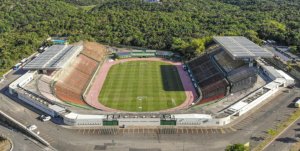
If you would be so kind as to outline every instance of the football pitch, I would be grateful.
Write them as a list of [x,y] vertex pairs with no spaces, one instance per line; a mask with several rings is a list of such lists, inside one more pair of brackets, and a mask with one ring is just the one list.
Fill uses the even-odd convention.
[[179,74],[178,74],[176,66],[164,62],[154,61],[127,61],[129,62],[120,63],[112,66],[109,71],[102,88],[100,92],[99,99],[100,103],[106,106],[111,108],[120,110],[138,112],[153,111],[157,111],[165,109],[172,108],[178,106],[184,102],[186,98],[186,96]]

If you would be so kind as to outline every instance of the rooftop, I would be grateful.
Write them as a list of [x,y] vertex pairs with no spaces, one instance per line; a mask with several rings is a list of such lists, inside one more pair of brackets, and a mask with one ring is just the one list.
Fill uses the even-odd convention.
[[55,69],[59,69],[63,67],[66,62],[75,54],[79,53],[83,48],[82,46],[61,45],[60,45],[54,45],[48,48],[42,53],[30,62],[23,67],[24,69],[31,70],[31,69],[36,70]]
[[274,55],[270,52],[262,48],[253,42],[246,38],[241,36],[215,36],[217,37],[213,37],[214,41],[219,44],[220,44],[223,49],[234,59],[252,58],[253,59],[260,57],[266,58],[270,58]]

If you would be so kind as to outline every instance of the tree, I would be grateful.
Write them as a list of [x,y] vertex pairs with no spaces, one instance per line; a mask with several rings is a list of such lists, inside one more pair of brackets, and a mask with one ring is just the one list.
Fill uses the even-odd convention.
[[299,51],[297,47],[298,46],[290,46],[290,53],[291,51],[294,55],[295,54],[299,53]]
[[191,45],[196,51],[199,55],[200,54],[204,53],[205,50],[208,43],[209,43],[213,40],[212,39],[211,37],[203,37],[205,38],[194,39],[192,40]]

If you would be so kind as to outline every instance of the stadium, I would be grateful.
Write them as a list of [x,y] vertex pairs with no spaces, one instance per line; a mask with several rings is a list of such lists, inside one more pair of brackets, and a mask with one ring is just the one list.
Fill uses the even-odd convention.
[[19,98],[30,104],[51,115],[62,117],[66,125],[192,125],[215,126],[225,125],[231,122],[233,116],[238,116],[245,113],[278,91],[279,87],[285,87],[294,83],[293,79],[286,74],[264,63],[263,58],[272,58],[273,54],[257,45],[245,37],[233,36],[229,37],[213,37],[214,43],[205,53],[190,60],[183,60],[179,54],[167,51],[120,48],[116,48],[91,42],[82,42],[71,45],[54,45],[48,48],[38,56],[22,68],[29,71],[23,76],[10,85],[11,94],[17,93]]

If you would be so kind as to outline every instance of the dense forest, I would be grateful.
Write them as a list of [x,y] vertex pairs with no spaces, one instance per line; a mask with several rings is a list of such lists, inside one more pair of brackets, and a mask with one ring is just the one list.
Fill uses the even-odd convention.
[[274,0],[170,0],[163,0],[159,3],[149,3],[142,0],[29,0],[0,0],[0,74],[8,70],[14,64],[22,58],[27,56],[34,52],[48,36],[68,36],[71,42],[82,40],[88,40],[106,43],[112,45],[130,45],[155,49],[160,49],[178,51],[188,56],[203,52],[206,46],[210,44],[212,35],[240,35],[245,36],[257,43],[261,43],[261,39],[274,39],[279,43],[298,47],[298,52],[300,45],[300,2],[297,0],[286,0],[282,1]]

